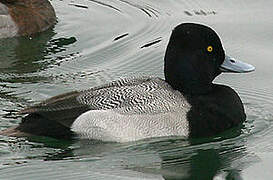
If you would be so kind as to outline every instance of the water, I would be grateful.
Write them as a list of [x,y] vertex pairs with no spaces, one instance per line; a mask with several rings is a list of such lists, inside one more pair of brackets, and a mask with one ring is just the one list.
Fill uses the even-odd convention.
[[206,24],[215,29],[222,39],[227,54],[254,65],[257,71],[247,74],[224,74],[217,78],[214,82],[229,85],[237,91],[244,103],[247,115],[247,120],[242,130],[233,129],[215,137],[188,141],[177,138],[154,139],[123,144],[82,141],[64,141],[47,138],[25,139],[0,136],[0,179],[183,179],[270,179],[273,175],[272,169],[273,153],[273,94],[272,57],[273,1],[239,1],[235,0],[223,1],[210,0],[206,1],[176,1],[150,0],[142,1],[120,0],[111,1],[97,0],[62,1],[54,0],[52,3],[56,11],[58,22],[53,29],[33,36],[0,40],[0,130],[18,124],[21,117],[15,113],[24,107],[55,95],[77,89],[84,89],[102,84],[123,77],[143,75],[150,75],[163,77],[163,56],[172,28],[182,22],[197,22]]

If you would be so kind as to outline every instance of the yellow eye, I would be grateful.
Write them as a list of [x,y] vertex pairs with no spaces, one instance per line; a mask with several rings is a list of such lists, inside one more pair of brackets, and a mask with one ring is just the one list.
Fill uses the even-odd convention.
[[213,47],[212,46],[208,46],[207,49],[208,52],[212,52],[213,51]]

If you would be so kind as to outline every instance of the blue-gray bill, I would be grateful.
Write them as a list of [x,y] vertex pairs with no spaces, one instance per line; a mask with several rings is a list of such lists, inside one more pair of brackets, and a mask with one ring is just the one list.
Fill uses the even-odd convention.
[[224,62],[221,64],[220,69],[223,72],[227,72],[244,73],[251,72],[255,70],[255,67],[247,63],[237,60],[226,55],[225,58]]

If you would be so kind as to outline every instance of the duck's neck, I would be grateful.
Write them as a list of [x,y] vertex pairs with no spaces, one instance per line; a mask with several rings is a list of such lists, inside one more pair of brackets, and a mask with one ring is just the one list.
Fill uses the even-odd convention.
[[209,94],[211,91],[213,87],[213,84],[211,83],[200,84],[198,81],[182,81],[184,80],[179,81],[179,79],[175,80],[177,79],[168,78],[168,76],[166,76],[166,82],[170,85],[171,85],[173,89],[180,91],[182,94],[189,95],[198,95]]
[[176,61],[174,64],[172,60],[167,60],[169,61],[165,61],[164,69],[165,79],[168,84],[172,86],[175,90],[179,90],[181,93],[186,94],[192,95],[205,94],[209,93],[212,89],[213,86],[212,81],[214,79],[214,75],[207,73],[203,71],[202,67],[197,68],[191,64],[180,61]]

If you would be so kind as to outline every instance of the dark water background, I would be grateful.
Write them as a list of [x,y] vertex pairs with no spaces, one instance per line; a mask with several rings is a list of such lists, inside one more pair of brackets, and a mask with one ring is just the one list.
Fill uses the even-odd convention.
[[272,47],[273,37],[273,1],[265,0],[258,1],[226,0],[221,1],[213,0],[147,0],[143,1],[127,0],[80,0],[76,1],[60,0],[53,0],[52,3],[56,11],[58,22],[54,28],[31,37],[4,39],[0,40],[0,130],[20,123],[20,118],[15,113],[24,107],[55,95],[73,90],[84,89],[102,84],[123,77],[145,75],[150,75],[163,77],[163,56],[172,28],[182,22],[198,22],[208,25],[217,31],[222,39],[227,54],[254,65],[257,71],[247,74],[222,74],[214,82],[229,85],[237,91],[244,103],[247,115],[247,121],[241,131],[234,129],[226,132],[216,137],[187,141],[178,138],[156,139],[122,144],[110,143],[105,144],[86,141],[64,141],[47,138],[23,139],[0,136],[0,179],[118,179],[256,179],[273,179],[273,147],[273,51]]

